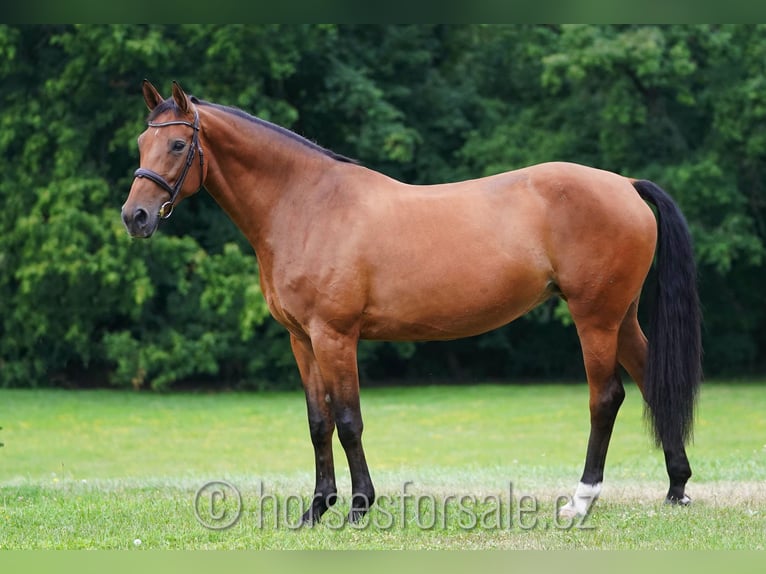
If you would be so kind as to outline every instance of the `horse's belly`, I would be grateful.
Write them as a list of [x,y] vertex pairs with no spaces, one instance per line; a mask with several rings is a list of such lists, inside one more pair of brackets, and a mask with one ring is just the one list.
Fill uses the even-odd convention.
[[361,324],[361,337],[367,339],[390,340],[445,340],[471,336],[486,332],[506,324],[526,313],[552,295],[551,283],[546,274],[539,271],[531,271],[512,273],[499,271],[494,277],[473,277],[469,275],[457,276],[453,274],[427,281],[422,277],[415,277],[411,282],[390,285],[387,289],[380,290],[388,296],[373,298],[364,311]]

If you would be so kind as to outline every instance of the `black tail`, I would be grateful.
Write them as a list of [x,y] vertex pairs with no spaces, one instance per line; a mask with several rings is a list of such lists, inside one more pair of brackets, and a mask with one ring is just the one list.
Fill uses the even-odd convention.
[[652,423],[656,441],[665,445],[666,449],[678,444],[679,439],[683,444],[691,437],[696,399],[702,376],[701,361],[702,356],[699,301],[697,291],[697,275],[691,239],[685,218],[675,203],[667,193],[650,181],[640,180],[633,183],[640,196],[657,207],[658,241],[656,258],[657,278],[657,294],[650,327],[648,355],[644,384],[645,399],[648,405],[648,415]]

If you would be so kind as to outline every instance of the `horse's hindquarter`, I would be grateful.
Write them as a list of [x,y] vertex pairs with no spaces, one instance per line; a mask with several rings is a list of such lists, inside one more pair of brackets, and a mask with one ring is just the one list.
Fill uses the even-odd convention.
[[549,163],[529,168],[531,184],[545,200],[550,228],[548,252],[555,271],[555,280],[563,296],[567,298],[574,315],[596,313],[605,318],[612,316],[621,318],[627,304],[638,296],[653,258],[657,239],[656,221],[653,212],[640,197],[629,179],[614,173],[575,164],[561,163]]

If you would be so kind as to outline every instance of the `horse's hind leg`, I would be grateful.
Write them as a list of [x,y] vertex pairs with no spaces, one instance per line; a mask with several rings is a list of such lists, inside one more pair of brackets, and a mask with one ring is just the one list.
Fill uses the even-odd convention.
[[590,423],[591,427],[583,474],[572,500],[559,510],[562,516],[586,515],[592,504],[599,496],[603,477],[607,452],[616,416],[625,396],[624,390],[617,368],[617,339],[619,322],[605,322],[602,317],[578,318],[573,314],[580,339],[589,388]]
[[[618,358],[620,363],[628,372],[643,394],[644,390],[644,374],[647,357],[647,340],[638,322],[637,315],[637,302],[634,301],[621,325],[618,342]],[[692,473],[682,440],[679,437],[675,444],[663,444],[664,454],[670,485],[666,499],[667,503],[686,505],[692,500],[685,494],[685,486]]]
[[646,338],[638,322],[637,313],[637,299],[631,304],[621,325],[618,337],[618,361],[625,369],[643,393],[644,381],[644,374],[646,363],[648,346]]

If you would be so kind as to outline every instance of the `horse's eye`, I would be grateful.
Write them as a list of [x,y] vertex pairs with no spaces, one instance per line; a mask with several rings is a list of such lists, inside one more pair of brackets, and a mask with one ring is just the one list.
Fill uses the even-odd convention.
[[177,152],[183,151],[183,150],[186,146],[186,142],[182,140],[176,140],[175,142],[174,140],[172,147],[172,151]]

